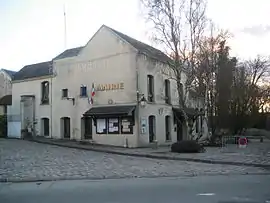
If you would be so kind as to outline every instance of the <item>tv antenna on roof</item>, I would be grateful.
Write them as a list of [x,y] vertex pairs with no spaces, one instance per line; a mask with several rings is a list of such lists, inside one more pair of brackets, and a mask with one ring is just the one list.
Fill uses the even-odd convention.
[[64,47],[65,51],[67,47],[67,32],[66,17],[66,13],[65,4],[63,5],[64,17]]

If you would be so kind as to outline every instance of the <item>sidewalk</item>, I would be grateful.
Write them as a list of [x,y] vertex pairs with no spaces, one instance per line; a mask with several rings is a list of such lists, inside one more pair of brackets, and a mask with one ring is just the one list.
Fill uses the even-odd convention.
[[221,148],[207,147],[205,153],[187,154],[179,154],[170,152],[170,147],[159,147],[158,149],[146,148],[137,148],[133,149],[118,147],[108,146],[93,144],[83,144],[79,142],[67,140],[58,140],[42,138],[35,138],[28,141],[59,146],[64,147],[101,152],[121,155],[150,158],[171,160],[188,161],[205,163],[216,164],[220,164],[242,166],[247,166],[260,167],[270,169],[270,142],[268,141],[261,143],[258,142],[250,143],[247,148],[243,149],[237,148],[237,145],[228,145],[227,147]]

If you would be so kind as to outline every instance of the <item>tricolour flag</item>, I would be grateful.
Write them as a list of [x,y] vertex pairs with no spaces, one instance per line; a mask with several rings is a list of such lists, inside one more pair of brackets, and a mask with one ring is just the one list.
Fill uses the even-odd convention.
[[92,86],[90,98],[88,95],[88,102],[89,104],[93,104],[93,97],[95,96],[95,92],[94,83],[92,83]]
[[94,83],[92,83],[92,87],[91,96],[94,97],[95,96],[95,92]]

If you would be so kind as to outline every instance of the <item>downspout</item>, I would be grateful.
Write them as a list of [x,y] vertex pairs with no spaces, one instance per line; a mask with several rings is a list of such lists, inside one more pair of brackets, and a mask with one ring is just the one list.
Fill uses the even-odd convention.
[[139,89],[139,71],[138,62],[139,52],[137,52],[136,55],[135,63],[136,69],[136,89],[137,105],[137,132],[138,132],[137,145],[138,147],[140,144],[140,110],[139,112],[140,108],[139,101],[140,97],[139,92],[140,94]]
[[53,82],[52,84],[53,79],[52,79],[54,75],[54,72],[53,67],[54,69],[53,64],[52,62],[52,67],[51,72],[52,70],[52,75],[50,81],[51,84],[50,85],[51,88],[50,93],[50,99],[51,97],[50,106],[50,118],[51,116],[50,121],[50,137],[52,140],[52,132],[53,126],[52,128],[53,122],[53,115],[52,111],[53,113],[52,105],[52,101],[53,101],[52,97],[53,93],[52,95],[53,87]]

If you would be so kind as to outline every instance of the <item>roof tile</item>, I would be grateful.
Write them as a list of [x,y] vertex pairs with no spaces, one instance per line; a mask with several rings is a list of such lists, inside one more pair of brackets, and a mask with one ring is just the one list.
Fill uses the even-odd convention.
[[18,72],[14,75],[14,79],[12,80],[22,80],[39,77],[45,76],[49,76],[52,75],[52,62],[50,61],[46,61],[48,62],[44,62],[30,65],[25,66]]

